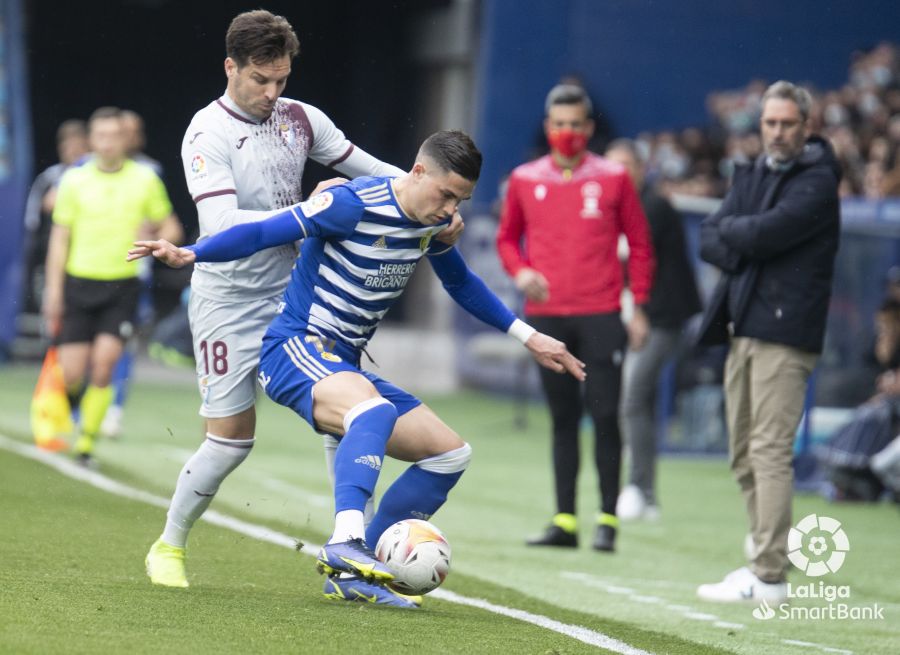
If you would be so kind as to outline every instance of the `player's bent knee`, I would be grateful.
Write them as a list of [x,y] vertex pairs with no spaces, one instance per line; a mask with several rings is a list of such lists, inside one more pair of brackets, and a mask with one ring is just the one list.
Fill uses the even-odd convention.
[[466,470],[471,460],[472,450],[471,446],[467,443],[463,443],[461,447],[434,456],[419,460],[416,464],[419,468],[436,473],[445,474],[460,473]]
[[388,400],[380,396],[374,398],[370,398],[355,405],[343,416],[343,425],[345,433],[349,430],[353,422],[360,416],[365,413],[376,409],[385,419],[389,419],[395,422],[398,416],[396,407]]

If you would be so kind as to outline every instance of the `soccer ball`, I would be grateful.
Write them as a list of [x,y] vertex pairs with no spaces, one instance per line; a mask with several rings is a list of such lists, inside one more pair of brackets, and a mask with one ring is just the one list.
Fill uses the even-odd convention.
[[419,595],[427,593],[438,587],[444,580],[450,569],[451,548],[441,531],[429,522],[415,519],[406,519],[398,522],[389,527],[378,540],[375,551],[377,557],[395,573],[395,578],[387,586],[402,594]]

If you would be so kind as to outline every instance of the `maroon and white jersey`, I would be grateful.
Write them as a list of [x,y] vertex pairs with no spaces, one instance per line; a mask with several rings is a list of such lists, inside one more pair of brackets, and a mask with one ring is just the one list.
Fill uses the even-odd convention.
[[[268,119],[260,121],[246,114],[226,94],[196,113],[185,134],[182,146],[182,158],[188,188],[197,207],[201,240],[237,224],[262,220],[283,208],[301,201],[301,180],[307,158],[336,169],[349,178],[365,175],[400,175],[403,171],[376,159],[354,146],[323,112],[312,106],[292,99],[280,98]],[[288,282],[297,249],[288,245],[265,250],[235,262],[196,264],[192,279],[192,291],[209,299],[230,302],[267,298],[281,293]]]

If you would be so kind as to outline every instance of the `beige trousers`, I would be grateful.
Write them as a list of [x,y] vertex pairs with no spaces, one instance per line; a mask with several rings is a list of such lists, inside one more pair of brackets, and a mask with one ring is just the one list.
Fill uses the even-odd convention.
[[750,569],[765,582],[779,582],[785,579],[788,566],[787,553],[787,537],[792,521],[793,470],[792,465],[794,437],[802,414],[808,379],[819,356],[787,346],[745,337],[734,337],[725,366],[725,398],[731,468],[741,489],[747,507],[756,553]]

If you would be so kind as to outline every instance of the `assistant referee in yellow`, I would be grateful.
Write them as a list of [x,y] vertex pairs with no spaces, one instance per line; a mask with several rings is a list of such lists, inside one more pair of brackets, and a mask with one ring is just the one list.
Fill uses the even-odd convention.
[[93,155],[81,165],[69,169],[61,179],[56,202],[46,264],[46,283],[43,300],[43,312],[49,332],[55,338],[66,387],[73,407],[78,406],[80,415],[79,436],[75,444],[75,456],[82,464],[91,465],[95,439],[106,411],[113,398],[112,372],[132,331],[141,287],[136,262],[125,262],[125,253],[137,238],[183,239],[183,231],[161,180],[152,169],[126,158],[127,146],[119,108],[103,107],[94,112],[89,121],[89,142]]

